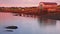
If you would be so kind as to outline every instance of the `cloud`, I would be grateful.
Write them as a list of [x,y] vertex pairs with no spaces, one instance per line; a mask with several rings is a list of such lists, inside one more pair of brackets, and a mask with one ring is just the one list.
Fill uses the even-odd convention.
[[0,6],[38,6],[39,2],[43,2],[41,1],[48,2],[55,2],[60,3],[60,2],[57,1],[59,0],[0,0]]

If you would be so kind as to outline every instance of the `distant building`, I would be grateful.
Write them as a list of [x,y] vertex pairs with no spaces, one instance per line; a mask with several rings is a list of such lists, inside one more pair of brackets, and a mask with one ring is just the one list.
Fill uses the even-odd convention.
[[46,9],[46,10],[51,12],[52,11],[56,11],[57,5],[57,3],[51,2],[40,2],[39,5],[40,9]]

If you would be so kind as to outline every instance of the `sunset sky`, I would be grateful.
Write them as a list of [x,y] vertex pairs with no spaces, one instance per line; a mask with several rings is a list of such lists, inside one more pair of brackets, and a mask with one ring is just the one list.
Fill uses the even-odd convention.
[[39,2],[55,2],[59,4],[60,0],[0,0],[0,6],[3,7],[3,6],[6,7],[27,7],[34,6],[38,6]]

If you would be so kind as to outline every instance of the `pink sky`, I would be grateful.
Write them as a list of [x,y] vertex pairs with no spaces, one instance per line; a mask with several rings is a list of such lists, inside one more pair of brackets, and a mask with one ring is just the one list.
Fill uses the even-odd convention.
[[57,2],[59,4],[60,1],[58,0],[0,0],[0,6],[3,7],[1,6],[8,7],[13,7],[11,6],[16,7],[27,7],[34,6],[38,6],[39,2]]

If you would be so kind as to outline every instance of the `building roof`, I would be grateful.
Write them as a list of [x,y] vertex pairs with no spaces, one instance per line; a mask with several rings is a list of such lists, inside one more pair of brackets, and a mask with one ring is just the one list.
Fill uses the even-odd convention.
[[60,5],[56,6],[59,7],[60,7]]
[[53,2],[41,2],[39,3],[44,3],[46,5],[57,5],[57,3]]

